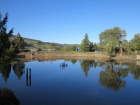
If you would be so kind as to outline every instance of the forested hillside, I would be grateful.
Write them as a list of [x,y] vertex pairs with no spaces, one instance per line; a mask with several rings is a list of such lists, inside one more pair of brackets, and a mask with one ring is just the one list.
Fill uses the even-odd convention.
[[[77,47],[81,45],[75,44],[62,44],[50,42],[44,42],[39,40],[27,38],[22,37],[24,40],[25,44],[25,48],[26,50],[37,51],[44,51],[48,49],[54,49],[58,51],[62,50],[66,47],[76,46]],[[15,36],[14,34],[11,38],[12,41],[15,37]]]

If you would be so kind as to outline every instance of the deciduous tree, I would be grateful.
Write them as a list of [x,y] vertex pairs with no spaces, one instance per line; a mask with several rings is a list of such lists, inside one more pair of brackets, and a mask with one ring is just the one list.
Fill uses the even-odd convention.
[[140,51],[140,33],[136,34],[135,35],[131,41],[130,42],[130,47],[132,51],[137,51],[135,50]]
[[118,47],[119,47],[120,51],[120,54],[122,54],[122,42],[125,38],[126,34],[127,35],[125,30],[122,30],[122,29],[118,27],[113,27],[115,28],[108,29],[103,32],[99,35],[100,41],[100,45],[102,48],[103,49],[107,52],[109,53],[107,54],[111,54],[115,53],[115,48]]

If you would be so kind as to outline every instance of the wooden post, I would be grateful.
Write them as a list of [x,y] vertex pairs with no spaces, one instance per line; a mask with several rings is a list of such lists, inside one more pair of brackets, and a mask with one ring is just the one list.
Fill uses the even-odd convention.
[[28,86],[28,67],[26,70],[26,86]]
[[29,85],[31,88],[31,69],[29,69]]

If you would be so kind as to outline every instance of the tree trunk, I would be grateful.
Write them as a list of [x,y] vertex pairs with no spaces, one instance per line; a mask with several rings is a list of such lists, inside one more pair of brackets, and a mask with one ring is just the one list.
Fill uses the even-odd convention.
[[122,48],[120,44],[120,54],[122,57]]

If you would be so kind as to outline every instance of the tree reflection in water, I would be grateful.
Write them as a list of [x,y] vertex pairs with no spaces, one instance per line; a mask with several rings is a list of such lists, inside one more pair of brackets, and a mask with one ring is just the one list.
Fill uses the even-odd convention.
[[19,62],[13,65],[13,70],[16,75],[18,78],[19,80],[23,74],[25,71],[24,72],[25,66],[26,65],[22,62]]
[[81,67],[84,72],[86,77],[88,76],[88,72],[91,66],[92,66],[91,61],[89,61],[85,60],[81,62]]
[[0,73],[2,74],[2,78],[3,77],[5,82],[7,83],[7,78],[8,80],[11,70],[11,64],[10,63],[6,64],[8,63],[3,63],[1,64],[0,65]]
[[103,86],[114,89],[116,91],[117,91],[123,87],[125,87],[126,83],[126,81],[122,79],[123,77],[122,78],[123,73],[129,72],[126,70],[126,72],[123,72],[123,69],[120,64],[118,68],[116,68],[116,63],[114,62],[106,62],[105,71],[101,71],[100,73],[100,77],[99,81]]
[[133,63],[131,64],[129,64],[128,67],[130,72],[133,76],[135,80],[139,80],[140,78],[140,65],[135,66],[137,65]]
[[[11,64],[9,63],[4,63],[4,62],[0,64],[0,73],[2,74],[2,78],[3,77],[5,82],[7,83],[7,81],[9,77],[11,70]],[[15,64],[13,64],[13,67],[12,67],[15,74],[18,78],[19,79],[20,79],[24,72],[25,64],[23,62],[19,62]]]
[[[103,86],[110,88],[116,91],[120,89],[126,85],[126,81],[123,79],[128,76],[129,73],[133,75],[134,77],[134,79],[139,80],[140,78],[140,66],[135,64],[136,63],[127,63],[127,64],[120,61],[118,63],[115,61],[106,61],[88,60],[81,60],[83,61],[79,61],[80,62],[81,68],[85,74],[86,78],[87,77],[90,69],[92,68],[96,68],[97,66],[103,68],[103,71],[100,72],[100,76],[99,81]],[[15,74],[18,78],[19,79],[23,76],[25,68],[25,64],[23,62],[20,62],[16,63],[11,66],[11,65],[9,62],[9,64],[5,63],[0,64],[0,72],[2,75],[3,78],[6,83],[8,79],[11,71],[11,67],[12,67],[13,70]],[[30,86],[31,86],[31,71],[29,68],[29,75],[28,73],[26,74],[28,78],[25,80],[30,83],[27,84]],[[65,61],[59,65],[63,69],[69,66],[68,65]],[[76,60],[71,60],[71,63],[74,64],[77,62]]]
[[98,63],[94,60],[84,60],[82,61],[81,62],[81,67],[84,72],[86,77],[88,76],[88,73],[91,67],[92,67],[96,68],[97,64]]
[[4,88],[0,88],[0,105],[20,105],[20,102],[19,101],[14,94],[13,91],[9,90],[11,89]]
[[73,59],[71,60],[72,64],[75,64],[77,61]]

